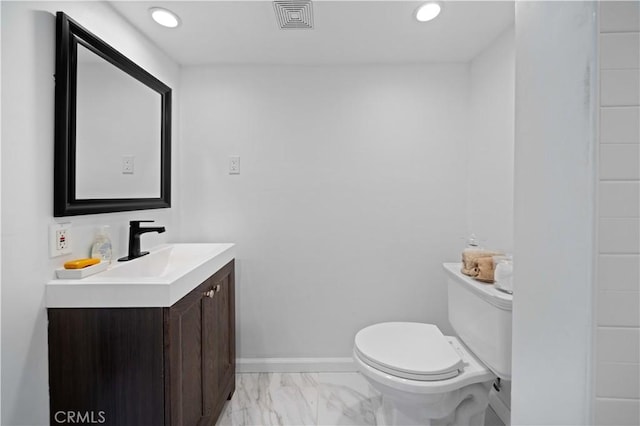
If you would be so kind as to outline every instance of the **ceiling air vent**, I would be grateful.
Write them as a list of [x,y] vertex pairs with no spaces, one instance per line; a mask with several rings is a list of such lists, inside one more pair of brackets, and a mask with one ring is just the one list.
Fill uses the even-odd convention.
[[313,29],[313,17],[312,0],[275,0],[273,3],[274,9],[279,25],[281,29]]

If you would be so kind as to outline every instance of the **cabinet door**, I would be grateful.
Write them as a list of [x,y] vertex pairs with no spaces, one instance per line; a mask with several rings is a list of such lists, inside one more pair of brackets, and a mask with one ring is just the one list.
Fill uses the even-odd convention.
[[207,369],[205,371],[205,399],[207,406],[211,407],[213,419],[217,419],[222,410],[225,401],[231,397],[235,389],[235,314],[234,273],[233,262],[214,275],[208,282],[211,286],[210,295],[205,302],[203,321],[206,339],[205,352]]
[[164,387],[163,328],[163,308],[49,308],[48,312],[50,417],[50,425],[73,423],[72,414],[78,424],[97,423],[116,426],[129,425],[161,425],[166,422],[163,409],[165,401]]
[[235,389],[235,311],[234,288],[234,262],[232,261],[166,311],[166,329],[169,355],[167,369],[170,402],[166,407],[166,417],[171,419],[170,424],[175,426],[214,425],[222,410],[225,400],[231,396]]
[[204,425],[211,424],[211,410],[205,405],[204,376],[206,358],[205,354],[206,331],[203,327],[203,319],[205,315],[206,303],[204,294],[207,290],[208,282],[205,282],[168,309],[168,325],[167,330],[169,341],[169,363],[168,370],[170,394],[170,411],[171,425],[179,426]]

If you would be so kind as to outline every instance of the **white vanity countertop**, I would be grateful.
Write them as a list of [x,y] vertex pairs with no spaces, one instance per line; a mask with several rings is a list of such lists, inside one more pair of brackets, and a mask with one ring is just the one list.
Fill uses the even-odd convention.
[[150,254],[128,262],[119,262],[115,259],[106,271],[81,279],[56,279],[47,282],[45,304],[47,308],[104,308],[127,307],[170,307],[196,287],[235,258],[235,245],[230,243],[204,243],[202,244],[166,244],[150,250]]

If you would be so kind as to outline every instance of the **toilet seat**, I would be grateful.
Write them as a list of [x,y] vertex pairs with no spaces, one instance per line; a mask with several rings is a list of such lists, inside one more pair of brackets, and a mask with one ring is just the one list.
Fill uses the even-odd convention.
[[371,367],[399,378],[420,381],[437,381],[450,379],[459,375],[464,363],[459,352],[455,350],[436,325],[429,324],[405,322],[390,322],[376,324],[363,329],[356,335],[355,340],[354,351],[360,359]]
[[458,338],[450,336],[445,336],[445,338],[460,355],[463,361],[463,365],[458,375],[449,379],[437,380],[415,380],[401,377],[382,370],[374,366],[367,360],[362,358],[358,350],[354,347],[353,357],[357,367],[361,374],[370,381],[377,383],[384,387],[412,394],[436,394],[446,392],[454,391],[468,385],[476,383],[490,383],[497,377],[479,360],[464,345]]

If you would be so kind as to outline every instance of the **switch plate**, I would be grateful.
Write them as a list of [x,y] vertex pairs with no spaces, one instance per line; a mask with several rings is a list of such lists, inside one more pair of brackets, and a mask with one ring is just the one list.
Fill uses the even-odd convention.
[[133,156],[123,156],[122,159],[122,174],[134,174],[134,163],[135,157]]
[[233,155],[229,156],[229,174],[240,174],[240,156],[238,155]]
[[71,223],[56,223],[49,226],[49,245],[50,257],[56,257],[72,253],[70,234]]

